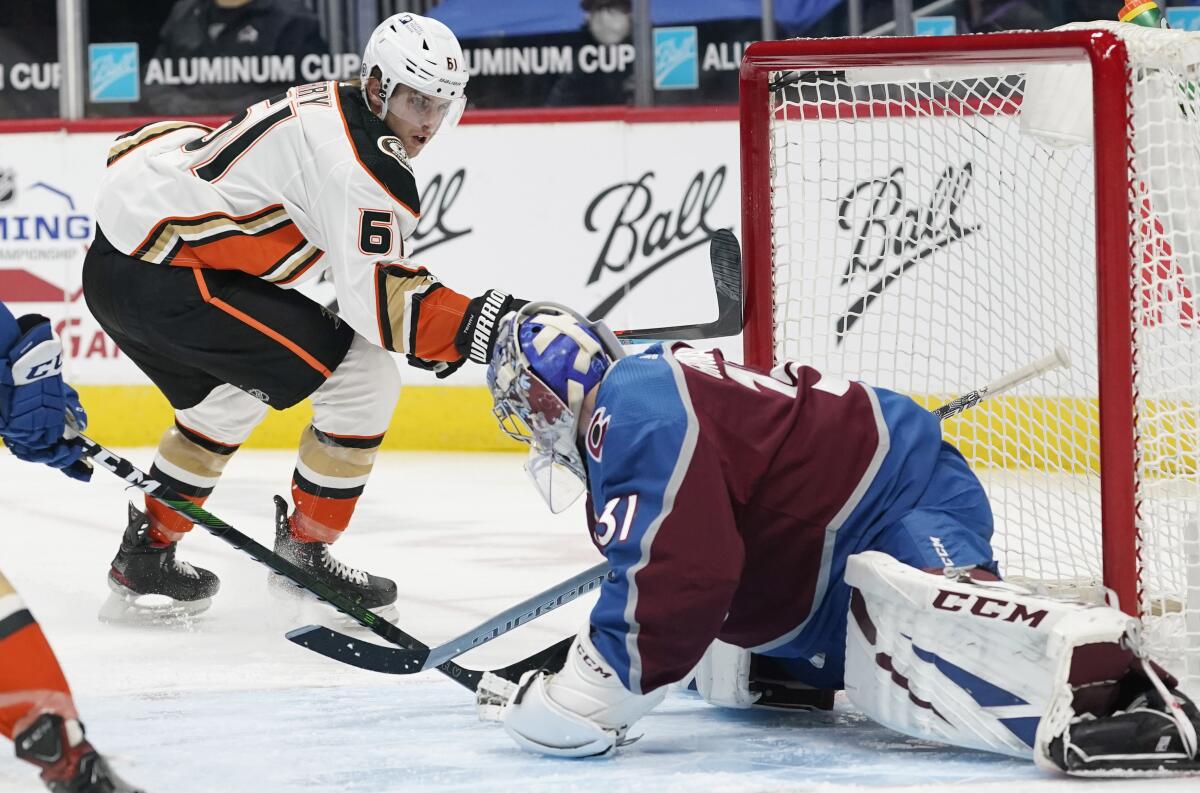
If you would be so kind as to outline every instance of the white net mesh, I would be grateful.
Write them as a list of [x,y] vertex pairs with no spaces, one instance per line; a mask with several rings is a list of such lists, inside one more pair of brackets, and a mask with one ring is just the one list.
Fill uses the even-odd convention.
[[[1094,596],[1102,583],[1095,166],[1092,136],[1091,68],[1085,51],[1052,62],[1008,48],[965,58],[943,53],[922,66],[889,65],[886,57],[857,59],[867,66],[822,68],[810,55],[797,61],[797,70],[771,72],[770,142],[775,358],[793,358],[912,395],[931,407],[989,382],[1062,346],[1074,362],[946,421],[946,434],[968,458],[988,489],[996,515],[995,547],[1007,574]],[[1200,496],[1196,459],[1200,389],[1200,317],[1196,313],[1200,212],[1200,39],[1190,34],[1097,23],[1122,32],[1132,67],[1129,184],[1129,329],[1134,344],[1140,597],[1154,649],[1176,673],[1200,678]]]

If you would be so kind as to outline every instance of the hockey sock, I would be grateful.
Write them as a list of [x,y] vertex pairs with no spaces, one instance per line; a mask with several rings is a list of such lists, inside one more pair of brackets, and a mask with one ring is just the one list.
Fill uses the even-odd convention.
[[383,436],[361,437],[328,434],[309,424],[302,436],[291,488],[295,512],[292,523],[293,536],[303,542],[334,542],[349,523],[358,499],[365,487]]
[[[198,505],[202,505],[217,483],[226,464],[239,446],[214,440],[184,426],[177,421],[175,425],[167,430],[160,442],[150,475]],[[146,497],[146,512],[151,522],[150,537],[156,542],[164,544],[180,540],[192,528],[192,523],[155,499]]]
[[25,728],[43,712],[53,712],[74,719],[76,714],[68,685],[57,661],[39,626],[7,580],[0,573],[0,733],[10,738]]

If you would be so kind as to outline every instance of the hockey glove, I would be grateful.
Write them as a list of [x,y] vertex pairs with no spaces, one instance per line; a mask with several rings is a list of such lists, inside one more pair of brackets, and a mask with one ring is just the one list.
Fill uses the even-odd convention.
[[1138,659],[1118,687],[1127,693],[1141,689],[1141,693],[1121,709],[1109,715],[1097,716],[1086,712],[1072,717],[1065,730],[1048,743],[1046,758],[1061,770],[1073,775],[1115,777],[1152,776],[1200,772],[1200,712],[1189,698],[1171,687],[1175,681],[1168,676],[1165,681],[1154,665]]
[[457,371],[466,362],[466,358],[461,358],[457,361],[451,362],[423,359],[411,354],[407,354],[407,360],[410,365],[420,369],[433,372],[438,379],[444,379]]
[[75,431],[86,428],[87,418],[75,391],[61,379],[62,351],[60,342],[53,335],[48,318],[37,315],[27,315],[17,320],[23,332],[5,358],[0,359],[0,435],[15,456],[22,460],[43,463],[62,470],[70,477],[86,481],[90,478],[91,466],[80,462],[81,446],[78,441],[66,439],[66,414],[70,412]]
[[645,695],[634,694],[625,688],[615,671],[595,648],[586,627],[575,639],[562,670],[554,675],[538,670],[526,672],[515,687],[490,675],[481,680],[477,693],[477,709],[482,719],[500,719],[506,731],[522,749],[562,757],[583,757],[606,753],[635,740],[626,737],[629,726],[663,700],[666,686]]
[[490,361],[501,319],[510,312],[517,310],[529,302],[515,298],[502,291],[489,289],[481,296],[470,301],[454,340],[455,347],[464,358],[487,366]]

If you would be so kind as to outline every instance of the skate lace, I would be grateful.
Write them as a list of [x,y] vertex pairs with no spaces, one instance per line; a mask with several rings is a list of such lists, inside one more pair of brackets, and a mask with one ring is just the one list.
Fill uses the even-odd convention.
[[200,578],[199,574],[191,564],[186,562],[175,559],[172,559],[173,568],[177,572],[193,578]]
[[324,567],[338,577],[364,587],[369,584],[368,576],[366,572],[349,566],[333,557],[329,552],[327,545],[322,550],[322,560]]

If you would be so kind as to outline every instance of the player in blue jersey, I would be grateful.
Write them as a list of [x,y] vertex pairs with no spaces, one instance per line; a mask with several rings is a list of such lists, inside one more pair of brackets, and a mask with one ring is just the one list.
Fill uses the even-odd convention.
[[[85,738],[67,683],[42,631],[9,582],[0,573],[0,733],[14,740],[17,756],[38,766],[47,788],[60,793],[138,793],[118,777]],[[86,415],[74,390],[61,379],[62,352],[46,318],[35,314],[17,318],[0,302],[0,437],[16,458],[56,467],[73,478],[87,481],[92,470],[82,461],[79,443],[66,439],[65,417],[69,411],[80,430],[86,425]]]
[[[1113,733],[1088,726],[1114,719],[1138,738],[1123,741],[1116,771],[1200,766],[1195,736],[1200,716],[1165,673],[1137,656],[1136,621],[1115,610],[1041,598],[1001,582],[990,545],[992,517],[985,491],[959,452],[942,439],[938,419],[906,396],[786,361],[768,374],[726,361],[720,352],[658,345],[626,358],[610,331],[561,306],[539,302],[506,317],[488,375],[502,429],[532,445],[527,469],[553,511],[562,510],[586,489],[590,537],[614,570],[560,671],[528,673],[517,688],[490,675],[480,687],[481,714],[497,716],[522,747],[549,754],[582,756],[606,752],[623,743],[630,725],[660,702],[667,685],[694,675],[699,692],[716,704],[749,708],[763,693],[762,679],[790,691],[789,701],[831,707],[833,689],[846,689],[852,701],[879,722],[915,736],[1037,759],[1049,768],[1096,771]],[[1158,745],[1179,750],[1165,762]]]

